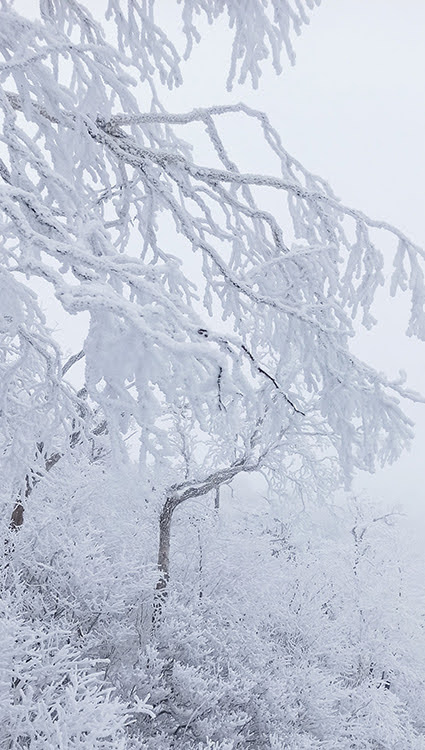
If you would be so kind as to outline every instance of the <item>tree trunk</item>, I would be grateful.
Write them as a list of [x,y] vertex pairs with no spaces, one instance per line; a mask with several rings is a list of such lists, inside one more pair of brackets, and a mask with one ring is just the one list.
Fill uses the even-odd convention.
[[185,481],[170,488],[173,494],[166,499],[160,515],[159,530],[159,544],[157,564],[159,576],[154,595],[152,622],[154,628],[158,625],[162,612],[163,605],[167,595],[167,588],[169,577],[171,524],[174,511],[180,504],[189,499],[202,496],[215,489],[217,491],[215,503],[219,502],[219,489],[222,483],[228,483],[239,473],[256,471],[261,462],[261,455],[254,463],[250,464],[247,457],[239,459],[231,466],[225,469],[221,469],[211,474],[204,479],[196,482]]
[[23,523],[24,507],[21,501],[19,495],[19,499],[16,502],[13,511],[11,515],[10,524],[10,529],[13,531],[17,531],[21,527]]
[[[12,531],[18,531],[23,523],[25,506],[22,497],[22,491],[20,491],[16,500],[14,508],[11,517],[9,527]],[[32,491],[33,485],[36,481],[31,482],[29,474],[27,474],[25,478],[25,486],[26,484],[24,495],[25,499],[28,499]]]
[[158,568],[159,576],[154,595],[153,614],[152,620],[154,627],[158,624],[161,616],[163,605],[167,595],[167,587],[169,579],[170,546],[171,532],[171,522],[174,511],[178,504],[175,498],[168,498],[163,506],[160,517],[159,528],[159,543],[157,564]]
[[[9,527],[12,531],[18,531],[23,524],[25,507],[22,496],[22,491],[20,491],[16,500],[14,508],[12,512]],[[26,474],[25,481],[26,488],[24,494],[25,500],[28,499],[35,485],[43,478],[43,474],[34,470],[30,470],[29,474]],[[63,455],[64,454],[58,452],[52,454],[48,457],[44,457],[44,468],[47,473],[53,468]],[[35,457],[37,460],[37,452]]]

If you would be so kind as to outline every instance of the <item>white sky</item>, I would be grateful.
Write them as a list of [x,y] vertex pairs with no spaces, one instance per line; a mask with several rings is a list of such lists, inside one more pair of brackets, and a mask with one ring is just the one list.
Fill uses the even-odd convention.
[[[240,100],[267,112],[273,124],[281,134],[284,146],[310,170],[327,179],[342,200],[372,216],[390,221],[424,247],[425,240],[423,176],[425,172],[425,1],[418,0],[322,0],[322,5],[314,11],[310,24],[295,43],[297,62],[293,69],[286,63],[284,74],[277,78],[270,69],[265,72],[258,92],[238,87],[230,94],[225,93],[226,62],[230,54],[229,37],[222,26],[206,27],[202,43],[184,69],[185,85],[176,92],[161,92],[161,100],[173,111],[189,110],[195,107]],[[408,408],[417,425],[414,447],[394,466],[378,472],[374,477],[359,476],[357,488],[365,487],[370,495],[406,509],[425,543],[425,406]],[[403,303],[381,298],[378,309],[384,321],[372,336],[362,335],[357,352],[377,368],[395,376],[401,368],[407,370],[410,386],[425,393],[425,346],[404,338],[403,325],[405,319]],[[239,148],[261,163],[261,154],[249,131],[234,134]],[[158,0],[157,6],[168,21],[174,16],[175,0]],[[31,14],[32,3],[27,0],[18,0],[17,7]],[[93,13],[105,5],[99,0],[87,0]]]
[[[289,119],[284,125],[287,144],[307,167],[327,178],[343,201],[355,206],[376,217],[385,219],[398,226],[420,245],[425,246],[424,202],[425,150],[425,3],[421,0],[324,0],[297,46],[297,66],[287,74],[283,83],[283,98],[292,104]],[[416,424],[416,439],[411,451],[394,466],[379,472],[373,478],[361,477],[357,484],[392,504],[400,503],[409,513],[421,536],[425,539],[425,406],[408,409]],[[393,300],[379,303],[385,323],[371,337],[363,336],[359,352],[378,368],[395,375],[401,367],[407,371],[410,385],[425,394],[425,345],[403,338],[404,307]],[[279,103],[281,115],[284,105]]]
[[[229,53],[227,36],[223,28],[205,27],[205,37],[184,70],[185,82],[182,89],[161,97],[173,112],[229,101],[243,101],[268,113],[273,125],[279,130],[285,147],[311,171],[327,179],[343,202],[397,226],[420,245],[425,246],[424,199],[423,183],[425,172],[425,1],[418,0],[322,0],[322,5],[314,11],[310,24],[295,43],[297,62],[293,69],[286,65],[284,74],[277,78],[270,69],[264,73],[258,92],[236,86],[231,94],[225,94],[225,63]],[[424,404],[406,409],[416,424],[416,438],[411,451],[403,456],[396,465],[380,471],[372,477],[361,475],[355,485],[356,490],[364,489],[373,497],[392,505],[400,505],[410,515],[410,522],[425,542],[425,408]],[[383,321],[372,335],[362,334],[357,350],[359,355],[390,376],[397,376],[399,369],[407,370],[409,386],[425,394],[425,345],[405,338],[406,306],[383,295],[377,310]],[[239,148],[251,154],[257,148],[249,133],[238,132]],[[391,244],[383,244],[391,258]],[[166,14],[170,5],[161,6]]]

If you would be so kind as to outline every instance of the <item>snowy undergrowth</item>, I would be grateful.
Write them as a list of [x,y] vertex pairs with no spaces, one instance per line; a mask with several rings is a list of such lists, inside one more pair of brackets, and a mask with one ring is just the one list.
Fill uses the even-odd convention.
[[34,489],[21,533],[11,539],[3,575],[9,590],[2,603],[2,662],[1,738],[5,748],[149,749],[188,748],[272,748],[338,750],[424,748],[423,700],[423,640],[418,602],[411,583],[412,573],[397,547],[392,525],[394,519],[371,508],[343,513],[324,533],[306,519],[290,528],[267,514],[241,514],[228,498],[216,512],[207,502],[182,509],[176,518],[172,554],[172,580],[160,622],[151,628],[158,507],[142,490],[137,476],[128,466],[112,473],[99,466],[67,466]]

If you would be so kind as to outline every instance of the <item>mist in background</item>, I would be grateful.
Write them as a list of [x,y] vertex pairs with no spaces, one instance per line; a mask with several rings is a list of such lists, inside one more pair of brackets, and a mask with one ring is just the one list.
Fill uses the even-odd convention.
[[[219,103],[243,101],[255,108],[266,112],[281,136],[284,147],[308,169],[326,179],[343,202],[375,218],[385,220],[398,227],[420,246],[425,247],[424,196],[425,158],[425,3],[421,0],[371,0],[322,0],[322,4],[312,13],[310,24],[295,41],[296,64],[293,68],[283,58],[284,72],[278,78],[270,65],[265,65],[258,91],[236,85],[226,96],[225,85],[229,45],[225,37],[229,33],[224,24],[204,25],[202,41],[183,70],[185,84],[175,92],[162,92],[163,103],[173,112]],[[410,452],[404,454],[395,465],[379,469],[374,475],[358,474],[353,489],[406,513],[406,525],[422,546],[425,542],[425,405],[405,403],[403,407],[415,423],[415,438]],[[360,330],[358,340],[352,343],[354,353],[393,379],[404,369],[410,388],[425,395],[425,344],[405,336],[408,307],[404,300],[390,298],[386,286],[379,294],[374,313],[380,323],[370,332]],[[240,164],[249,163],[249,171],[269,172],[268,156],[253,131],[244,129],[228,135],[236,144]],[[376,240],[389,257],[384,276],[389,277],[395,246],[381,233]],[[161,11],[170,17],[172,3],[165,3]]]
[[[308,169],[326,179],[344,203],[397,226],[419,245],[425,246],[424,200],[425,148],[425,3],[421,0],[322,0],[321,6],[312,13],[310,24],[294,42],[297,60],[294,68],[283,57],[284,73],[277,78],[270,64],[264,66],[259,89],[253,92],[247,85],[226,93],[225,86],[229,60],[228,30],[224,23],[204,24],[201,44],[195,49],[189,62],[183,66],[184,85],[176,91],[160,90],[161,101],[171,111],[184,111],[220,103],[243,101],[255,108],[266,112],[281,135],[284,147]],[[406,526],[425,545],[425,405],[404,404],[404,408],[415,423],[415,438],[411,450],[392,466],[378,471],[372,476],[361,474],[355,479],[354,492],[364,492],[391,507],[398,507],[406,513]],[[404,301],[389,299],[387,287],[378,297],[375,313],[380,322],[372,332],[361,331],[353,347],[356,354],[394,379],[404,369],[410,388],[425,394],[425,344],[406,338],[407,310]],[[272,168],[269,157],[249,125],[241,131],[229,126],[229,142],[234,145],[241,168],[268,174]],[[87,314],[64,319],[58,304],[46,297],[44,307],[67,354],[75,353],[85,337]],[[162,25],[173,39],[178,38],[178,16],[175,0],[165,0],[156,4]],[[389,276],[394,248],[389,239],[381,235],[378,240],[390,259],[384,272]],[[28,0],[17,0],[16,9],[32,17],[37,7]],[[86,4],[98,18],[105,5],[97,0],[88,0]],[[194,138],[198,161],[208,162],[208,154],[202,155],[202,143]]]

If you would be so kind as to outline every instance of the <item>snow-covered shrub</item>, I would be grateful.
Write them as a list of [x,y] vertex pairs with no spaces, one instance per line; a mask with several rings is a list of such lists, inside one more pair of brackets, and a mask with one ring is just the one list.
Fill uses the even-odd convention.
[[72,643],[72,633],[61,618],[29,616],[31,588],[19,582],[14,593],[2,598],[0,621],[1,660],[0,679],[0,746],[14,750],[44,750],[48,749],[102,750],[125,747],[125,727],[130,719],[129,710],[104,680],[98,664],[82,655],[81,649]]
[[[153,596],[158,573],[156,569],[158,507],[131,464],[109,470],[101,463],[65,462],[51,471],[47,481],[36,486],[28,503],[26,519],[13,550],[8,550],[5,577],[9,590],[3,623],[8,660],[3,671],[3,728],[23,746],[19,736],[60,748],[62,732],[70,747],[169,750],[220,748],[315,748],[328,750],[423,748],[424,640],[409,567],[396,545],[392,516],[358,504],[331,523],[329,514],[318,524],[278,522],[264,506],[245,513],[227,496],[215,510],[211,500],[181,507],[176,515],[171,560],[172,575],[160,622],[152,623]],[[154,717],[144,702],[149,694]]]
[[[123,671],[130,667],[135,654],[150,630],[150,613],[154,578],[147,562],[153,553],[143,545],[149,537],[148,524],[140,525],[135,511],[131,471],[127,466],[127,482],[120,485],[99,466],[87,467],[84,461],[76,466],[64,461],[60,470],[53,470],[47,482],[36,486],[28,504],[26,522],[18,539],[15,532],[9,532],[3,574],[6,591],[2,599],[1,628],[2,655],[1,712],[2,741],[10,748],[99,750],[126,747],[126,726],[141,714],[152,716],[143,696],[124,694],[115,675],[117,662]],[[110,503],[119,501],[119,487],[123,506]]]
[[[156,708],[157,720],[149,729],[173,736],[172,748],[207,747],[208,741],[233,743],[233,748],[322,748],[326,750],[424,748],[425,738],[421,708],[425,699],[423,637],[418,610],[414,616],[409,568],[397,548],[390,514],[379,518],[375,508],[359,517],[347,513],[338,521],[334,535],[326,535],[310,528],[291,532],[267,517],[218,518],[211,514],[199,531],[196,514],[182,516],[180,532],[175,541],[173,583],[153,651],[146,655],[140,677]],[[187,552],[179,555],[179,545]]]

